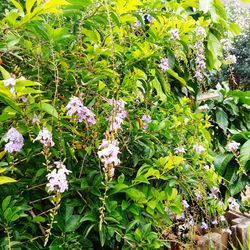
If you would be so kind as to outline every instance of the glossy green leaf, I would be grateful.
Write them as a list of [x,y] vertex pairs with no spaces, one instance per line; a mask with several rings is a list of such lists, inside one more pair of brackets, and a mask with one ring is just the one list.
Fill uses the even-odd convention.
[[227,113],[221,108],[217,108],[219,109],[216,112],[216,121],[219,126],[225,131],[228,129],[228,123],[229,125]]
[[247,141],[241,146],[240,151],[240,161],[243,166],[247,164],[246,163],[250,160],[250,140]]
[[216,156],[214,164],[215,166],[215,168],[219,175],[223,176],[225,171],[227,167],[229,162],[233,159],[234,155],[231,153],[227,153],[229,154],[224,154]]

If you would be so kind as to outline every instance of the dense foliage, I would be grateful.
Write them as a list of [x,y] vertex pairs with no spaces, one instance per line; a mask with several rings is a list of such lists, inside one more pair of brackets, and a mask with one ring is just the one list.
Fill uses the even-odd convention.
[[[245,189],[249,167],[249,131],[231,137],[233,129],[249,130],[249,94],[220,90],[221,100],[198,107],[196,103],[197,94],[206,90],[210,83],[210,70],[218,71],[223,63],[231,65],[235,60],[229,49],[231,40],[239,31],[238,25],[230,22],[220,0],[208,1],[151,1],[135,1],[28,0],[21,2],[10,0],[1,13],[0,28],[1,77],[0,84],[0,134],[1,138],[0,165],[1,202],[0,215],[0,244],[3,249],[161,249],[170,246],[171,242],[179,242],[184,248],[193,245],[196,229],[203,231],[220,226],[228,231],[224,215],[226,208],[238,205],[233,197]],[[230,187],[236,178],[224,173],[228,163],[234,164],[234,176],[243,181],[237,192]],[[235,119],[226,122],[231,107],[235,113]],[[229,102],[230,97],[237,99],[240,107]],[[238,150],[241,145],[231,139],[245,144]],[[209,117],[208,108],[212,113]]]

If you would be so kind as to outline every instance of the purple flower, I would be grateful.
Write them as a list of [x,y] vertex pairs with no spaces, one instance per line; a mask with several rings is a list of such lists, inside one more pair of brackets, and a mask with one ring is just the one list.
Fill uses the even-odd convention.
[[169,62],[167,58],[162,58],[160,61],[159,68],[164,72],[166,72],[169,68]]
[[233,209],[237,207],[238,205],[238,204],[234,198],[232,197],[231,196],[228,200],[229,205],[229,209]]
[[24,140],[22,134],[18,132],[15,128],[11,127],[8,131],[4,139],[5,143],[6,141],[7,143],[5,146],[5,151],[10,153],[15,152],[20,152],[24,144]]
[[35,124],[37,122],[38,118],[37,114],[34,114],[32,121],[32,124]]
[[97,153],[99,158],[104,165],[104,171],[108,173],[110,177],[113,177],[114,173],[114,167],[120,164],[120,161],[118,157],[119,152],[118,141],[116,140],[112,140],[112,141],[104,139],[99,147],[99,151]]
[[237,151],[239,147],[241,144],[234,141],[231,141],[231,142],[227,144],[226,149],[229,151],[233,152]]
[[194,145],[193,148],[196,152],[197,154],[201,154],[201,153],[206,151],[206,149],[201,145]]
[[202,82],[204,77],[203,75],[206,68],[205,54],[205,50],[203,42],[205,37],[206,37],[206,32],[204,28],[202,27],[197,27],[195,31],[197,36],[197,40],[194,46],[195,58],[196,69],[195,74],[195,78],[196,78],[198,82]]
[[175,154],[184,154],[185,152],[185,151],[184,147],[180,146],[174,149],[174,151]]
[[235,64],[237,61],[237,59],[235,55],[228,55],[225,59],[225,61],[229,64]]
[[182,200],[182,204],[184,208],[188,209],[189,207],[189,205],[186,200]]
[[226,219],[222,214],[219,218],[219,219],[221,222],[226,221]]
[[213,187],[210,189],[211,193],[209,195],[210,198],[218,199],[218,195],[220,192],[219,188],[215,187]]
[[209,229],[208,228],[208,225],[204,222],[201,223],[201,228],[205,230]]
[[202,27],[200,26],[196,28],[195,31],[196,35],[204,38],[206,37],[206,30]]
[[9,78],[5,80],[3,80],[4,86],[12,86],[12,87],[16,85],[16,80],[15,79],[11,77],[12,78]]
[[52,134],[47,128],[43,128],[39,133],[37,137],[33,140],[33,142],[38,141],[39,141],[46,147],[53,147],[55,145],[52,139]]
[[65,176],[72,172],[71,171],[65,168],[67,167],[61,162],[58,161],[53,163],[56,165],[56,169],[55,169],[50,173],[47,175],[48,185],[47,183],[48,191],[50,192],[57,191],[61,193],[62,193],[66,190],[68,190],[68,185],[67,176]]
[[219,222],[215,219],[211,222],[213,225],[217,225],[218,223]]
[[87,107],[82,104],[81,100],[77,97],[73,96],[74,97],[71,97],[69,102],[66,106],[65,108],[67,111],[67,115],[69,115],[71,117],[75,116],[77,121],[82,123],[83,119],[87,125],[90,126],[96,124],[95,116],[92,111],[90,111]]
[[177,29],[172,28],[172,29],[169,30],[169,32],[171,35],[171,39],[174,40],[179,40],[180,38],[179,34],[179,30]]
[[127,113],[125,109],[125,101],[121,99],[119,100],[112,99],[107,101],[112,107],[111,116],[109,117],[109,121],[111,122],[109,130],[114,132],[120,130],[122,130],[122,125],[126,116],[127,116]]
[[19,98],[23,101],[22,102],[26,103],[27,101],[27,99],[26,95],[24,95]]
[[231,48],[231,41],[230,40],[226,38],[227,39],[221,39],[220,41],[223,47],[223,49],[225,52],[229,52]]
[[191,216],[189,216],[188,223],[191,227],[193,227],[195,223],[193,217]]
[[197,189],[194,193],[197,199],[200,199],[202,197],[202,193],[198,190]]
[[143,123],[143,128],[146,129],[148,128],[148,124],[151,123],[152,120],[150,116],[148,115],[143,115],[141,120],[142,120],[144,124]]

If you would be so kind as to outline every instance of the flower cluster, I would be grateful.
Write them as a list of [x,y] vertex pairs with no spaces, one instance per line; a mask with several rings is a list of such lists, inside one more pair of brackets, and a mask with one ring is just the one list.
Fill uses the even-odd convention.
[[119,165],[120,161],[118,157],[119,152],[118,141],[116,140],[108,140],[104,139],[99,147],[98,156],[101,161],[104,165],[104,166],[103,170],[107,173],[109,177],[113,177],[114,175],[114,167],[118,165]]
[[125,101],[121,100],[123,99],[118,100],[112,99],[113,100],[108,100],[108,102],[112,107],[113,108],[111,114],[110,118],[109,119],[110,123],[110,127],[109,131],[114,132],[120,130],[122,130],[122,125],[126,116],[127,116],[127,113],[125,109]]
[[230,49],[231,51],[232,47],[230,40],[228,38],[224,38],[219,42],[221,42],[223,50],[225,54],[225,62],[228,64],[235,64],[237,61],[237,59],[235,55],[230,54]]
[[172,29],[169,30],[169,32],[171,35],[171,39],[174,40],[179,40],[180,38],[179,34],[179,30],[177,29],[172,28]]
[[67,115],[69,115],[71,117],[75,116],[77,121],[82,123],[83,119],[87,125],[90,126],[96,124],[95,116],[87,107],[82,104],[81,100],[77,97],[73,96],[74,97],[71,97],[69,102],[66,106],[65,108],[67,111]]
[[38,141],[39,141],[46,147],[53,147],[55,145],[52,139],[52,134],[47,128],[43,128],[38,134],[38,135],[33,141],[33,142]]
[[166,72],[169,68],[169,62],[167,58],[162,58],[160,61],[159,68],[164,72]]
[[11,127],[8,131],[4,139],[5,142],[7,142],[5,146],[5,151],[10,153],[15,152],[20,152],[24,144],[24,139],[21,133],[16,130],[15,128]]
[[231,152],[233,152],[237,151],[240,146],[240,143],[238,143],[234,141],[233,141],[229,143],[228,143],[226,147],[227,150]]
[[152,120],[150,116],[148,115],[143,115],[141,120],[143,121],[143,128],[146,129],[148,128],[148,124],[151,123]]
[[204,71],[206,67],[205,54],[204,43],[203,43],[206,36],[206,32],[204,28],[202,27],[197,27],[195,30],[195,35],[196,33],[197,40],[194,46],[194,50],[196,58],[195,59],[196,68],[195,77],[196,78],[198,82],[202,82],[203,80]]
[[54,192],[58,191],[58,192],[62,193],[66,190],[68,190],[68,186],[67,175],[72,172],[66,168],[64,164],[63,166],[63,162],[57,161],[59,162],[54,162],[54,163],[56,167],[52,172],[47,175],[47,179],[48,181],[47,185],[49,193],[50,192]]

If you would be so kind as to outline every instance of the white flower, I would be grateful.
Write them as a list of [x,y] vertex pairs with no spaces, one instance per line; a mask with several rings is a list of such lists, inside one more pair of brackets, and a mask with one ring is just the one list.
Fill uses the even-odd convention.
[[238,203],[236,201],[233,197],[230,197],[228,200],[229,205],[229,209],[236,209],[234,208],[238,207]]
[[169,68],[169,62],[167,58],[162,58],[160,61],[159,68],[164,72],[166,72]]
[[235,64],[237,61],[237,59],[235,55],[228,55],[225,59],[225,61],[229,64]]
[[217,225],[218,223],[219,222],[215,219],[211,222],[213,225]]
[[229,143],[228,143],[226,147],[227,150],[232,152],[237,151],[238,147],[239,149],[240,143],[238,143],[234,141],[233,141]]
[[172,28],[172,29],[169,30],[169,32],[171,35],[171,39],[175,40],[179,40],[180,38],[179,34],[179,30],[177,29]]
[[185,152],[185,151],[184,147],[181,146],[176,148],[175,147],[174,152],[176,154],[184,154]]
[[197,189],[194,193],[197,199],[200,199],[202,197],[202,193],[198,190]]
[[197,110],[199,112],[203,112],[209,110],[209,106],[206,104],[205,105],[199,106]]
[[226,221],[226,219],[222,214],[219,218],[219,219],[221,222]]
[[206,170],[209,170],[210,169],[209,165],[205,165],[202,167]]
[[224,228],[224,232],[227,232],[230,236],[232,234],[232,230],[231,232],[230,228],[226,228],[225,230]]
[[208,229],[208,225],[204,222],[201,223],[201,228],[205,230]]
[[15,128],[11,127],[8,131],[5,137],[4,136],[4,141],[7,142],[5,146],[5,151],[10,153],[15,152],[20,152],[24,144],[24,139],[21,133],[16,130]]
[[151,123],[152,120],[150,116],[148,115],[143,115],[141,120],[143,121],[143,128],[146,129],[148,128],[148,124]]
[[33,140],[33,142],[38,141],[40,141],[44,146],[49,147],[49,146],[52,147],[55,145],[52,139],[52,134],[47,128],[43,128],[39,133],[37,137]]
[[182,200],[182,203],[183,207],[187,209],[188,207],[189,209],[189,205],[186,200]]
[[16,80],[15,79],[11,77],[12,78],[9,78],[5,80],[3,80],[4,86],[15,86],[16,84]]
[[195,33],[199,36],[204,37],[206,37],[206,30],[202,27],[200,26],[195,29]]
[[201,154],[201,153],[206,151],[206,149],[201,145],[194,145],[193,148],[196,152],[197,154]]
[[48,190],[49,192],[58,191],[61,193],[62,193],[66,190],[68,190],[68,183],[66,175],[67,175],[72,172],[71,171],[67,169],[65,165],[63,165],[63,162],[60,162],[58,161],[53,163],[55,164],[57,169],[55,169],[50,173],[47,175],[48,185],[47,183]]

